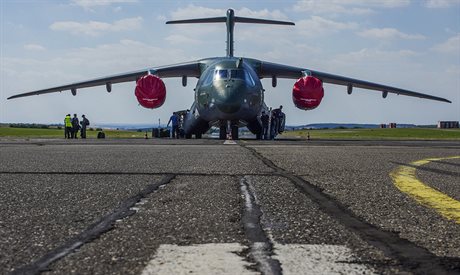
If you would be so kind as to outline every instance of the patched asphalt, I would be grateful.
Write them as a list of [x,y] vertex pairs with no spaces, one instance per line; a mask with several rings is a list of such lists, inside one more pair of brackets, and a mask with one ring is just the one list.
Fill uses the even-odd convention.
[[[260,224],[271,241],[282,244],[326,244],[343,245],[352,249],[355,255],[355,262],[366,265],[380,273],[423,273],[424,267],[418,265],[417,255],[407,260],[385,246],[385,242],[401,241],[404,252],[421,250],[437,266],[439,272],[460,272],[460,224],[442,217],[434,210],[421,205],[395,187],[389,173],[399,166],[422,159],[460,155],[460,142],[416,141],[314,141],[282,140],[270,141],[240,140],[237,145],[224,145],[218,140],[84,140],[0,140],[0,274],[24,270],[33,274],[33,269],[25,269],[64,245],[78,238],[97,222],[118,209],[121,204],[142,193],[144,197],[122,218],[112,223],[110,227],[50,263],[45,274],[140,274],[161,244],[187,245],[213,243],[239,243],[245,246],[251,245],[242,222],[245,204],[240,188],[241,178],[249,181],[261,211]],[[460,158],[432,162],[417,169],[417,177],[426,184],[458,200],[460,196]],[[258,269],[247,252],[242,252],[240,256],[246,260],[251,271]],[[146,188],[165,179],[171,178],[159,187],[145,192]],[[320,197],[320,201],[303,189],[302,184]],[[371,235],[366,235],[364,227],[375,229]],[[372,235],[381,233],[383,237],[376,237],[377,243],[373,242]],[[333,213],[344,213],[345,218]]]

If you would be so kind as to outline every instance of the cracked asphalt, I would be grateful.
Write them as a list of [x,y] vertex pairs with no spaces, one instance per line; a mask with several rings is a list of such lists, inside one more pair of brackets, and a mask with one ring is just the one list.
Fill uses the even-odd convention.
[[[170,140],[166,139],[134,140],[0,140],[0,274],[141,274],[162,244],[189,245],[215,243],[238,243],[245,247],[254,246],[253,240],[246,235],[248,225],[242,221],[247,206],[240,187],[241,179],[245,179],[261,212],[258,223],[271,242],[286,245],[340,245],[351,249],[354,255],[353,261],[381,274],[460,273],[460,223],[445,218],[432,209],[421,205],[395,187],[389,173],[398,167],[421,159],[460,156],[460,142],[416,141],[317,141],[283,140],[269,141],[241,140],[235,145],[224,145],[218,140]],[[417,169],[417,179],[455,199],[460,200],[460,158],[430,162]],[[248,271],[260,272],[259,265],[248,249],[237,255],[246,262]],[[97,227],[102,220],[108,225],[95,233],[90,228]],[[121,218],[108,219],[110,215],[124,212]],[[47,262],[45,266],[37,267],[40,260]],[[268,250],[267,258],[277,254]],[[62,247],[66,248],[64,253],[56,253]],[[434,266],[431,270],[424,262]],[[160,186],[148,187],[163,182]],[[121,210],[123,205],[130,209]]]

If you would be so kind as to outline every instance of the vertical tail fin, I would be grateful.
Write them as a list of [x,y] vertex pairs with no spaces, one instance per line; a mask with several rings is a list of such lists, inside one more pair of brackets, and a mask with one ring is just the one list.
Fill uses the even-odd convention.
[[227,57],[233,57],[234,51],[234,42],[233,38],[234,28],[235,22],[243,23],[264,24],[290,25],[296,25],[292,22],[282,21],[262,19],[241,17],[234,16],[234,9],[227,9],[227,16],[225,17],[202,18],[198,19],[189,19],[183,20],[167,21],[166,24],[177,24],[200,23],[216,23],[225,22],[227,26]]

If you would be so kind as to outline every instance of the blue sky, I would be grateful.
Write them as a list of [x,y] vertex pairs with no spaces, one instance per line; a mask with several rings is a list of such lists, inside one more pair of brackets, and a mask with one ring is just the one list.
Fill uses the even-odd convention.
[[151,110],[140,107],[134,95],[135,82],[115,85],[111,94],[107,93],[104,87],[81,89],[75,98],[69,92],[30,97],[6,101],[7,97],[15,94],[108,75],[208,57],[225,55],[225,24],[189,25],[164,25],[166,20],[202,17],[224,16],[227,8],[234,8],[237,16],[255,17],[294,21],[295,27],[239,24],[235,28],[235,55],[302,67],[366,80],[447,98],[454,102],[449,104],[415,98],[390,95],[384,100],[378,92],[355,89],[350,97],[346,92],[346,87],[325,84],[325,97],[317,109],[309,111],[297,110],[292,102],[292,80],[279,80],[278,87],[272,88],[269,80],[263,80],[266,101],[269,106],[284,105],[288,123],[294,125],[323,122],[392,123],[434,124],[439,120],[460,120],[460,0],[437,0],[417,1],[413,0],[233,1],[168,1],[114,0],[32,1],[4,0],[0,3],[1,15],[1,45],[0,122],[60,123],[67,113],[85,113],[93,123],[157,123],[158,119],[166,121],[172,111],[189,108],[192,103],[195,80],[190,79],[187,87],[181,87],[181,79],[166,79],[167,95],[165,104],[159,109]]

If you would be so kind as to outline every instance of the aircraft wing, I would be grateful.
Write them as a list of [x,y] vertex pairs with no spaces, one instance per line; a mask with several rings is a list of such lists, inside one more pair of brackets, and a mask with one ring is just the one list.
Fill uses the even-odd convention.
[[75,95],[77,89],[97,86],[106,85],[107,91],[111,91],[111,85],[113,84],[132,81],[136,81],[138,78],[148,74],[149,73],[156,75],[162,78],[187,76],[190,77],[199,77],[201,73],[199,60],[193,62],[183,63],[159,67],[149,68],[137,71],[119,74],[98,78],[64,85],[55,87],[28,92],[14,95],[7,99],[11,99],[35,95],[38,95],[69,90]]
[[451,101],[444,98],[398,88],[352,78],[317,71],[304,68],[296,67],[273,63],[261,61],[258,72],[260,78],[277,76],[275,77],[282,78],[297,79],[306,75],[320,79],[322,82],[327,83],[346,86],[348,87],[348,92],[351,93],[351,89],[355,87],[382,92],[385,98],[387,93],[392,93],[400,95],[410,96],[451,103]]

